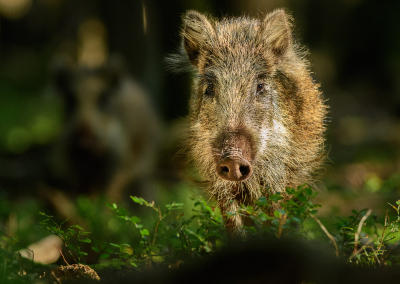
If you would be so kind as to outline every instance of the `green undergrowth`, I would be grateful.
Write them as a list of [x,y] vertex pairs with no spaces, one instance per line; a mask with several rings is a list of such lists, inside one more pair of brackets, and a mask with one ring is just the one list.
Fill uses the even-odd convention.
[[[225,231],[220,210],[202,197],[190,197],[189,202],[190,206],[185,209],[183,203],[156,204],[140,197],[130,196],[131,206],[124,207],[117,204],[94,203],[86,199],[77,200],[76,206],[80,216],[85,218],[85,224],[75,224],[68,220],[59,221],[56,217],[40,211],[41,220],[35,230],[46,231],[59,237],[64,245],[59,263],[64,265],[76,263],[87,264],[97,270],[105,268],[112,269],[122,274],[131,271],[150,271],[156,266],[171,269],[179,267],[183,263],[188,263],[216,254],[229,243],[232,237]],[[286,193],[292,197],[286,201],[281,194],[267,194],[259,199],[253,206],[241,206],[238,212],[227,212],[226,218],[233,218],[236,213],[251,221],[243,229],[241,240],[245,241],[250,238],[256,238],[260,240],[274,238],[282,239],[297,238],[307,241],[317,241],[330,250],[332,255],[351,265],[370,267],[395,266],[400,264],[399,253],[397,249],[399,229],[400,200],[387,205],[389,210],[382,223],[371,210],[352,211],[352,215],[347,217],[331,216],[335,226],[326,226],[316,216],[319,206],[311,201],[318,194],[305,185],[294,189],[288,188]],[[40,266],[22,259],[18,252],[25,247],[17,238],[13,238],[3,233],[1,241],[0,256],[0,279],[11,281],[17,279],[28,283],[43,274],[39,271],[57,267],[57,265]],[[279,209],[274,210],[276,204],[280,204]]]

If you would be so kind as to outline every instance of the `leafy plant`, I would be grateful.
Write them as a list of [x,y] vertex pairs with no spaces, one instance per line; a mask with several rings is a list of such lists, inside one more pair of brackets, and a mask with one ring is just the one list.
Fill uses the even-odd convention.
[[[69,219],[67,219],[59,224],[56,223],[53,216],[48,215],[42,212],[39,213],[47,218],[39,223],[41,227],[57,236],[61,238],[63,242],[65,247],[76,263],[79,264],[83,261],[83,256],[87,256],[88,254],[81,250],[82,243],[91,243],[91,239],[87,238],[81,238],[91,232],[86,232],[83,228],[78,225],[73,225],[69,227],[66,231],[62,230],[62,225]],[[77,234],[77,238],[78,244],[76,247],[71,244],[70,243],[71,238]],[[77,260],[75,257],[71,250],[75,251],[77,255]],[[51,221],[52,225],[48,223]]]
[[[110,243],[110,246],[117,248],[118,259],[114,259],[112,260],[117,261],[117,265],[116,267],[117,269],[121,269],[122,267],[122,260],[125,259],[126,259],[132,254],[127,250],[124,248],[130,248],[132,247],[128,244],[123,244],[117,245],[119,244]],[[132,261],[131,260],[131,265],[135,267],[137,267],[137,265]]]
[[24,271],[29,267],[24,267],[22,259],[20,252],[15,252],[12,248],[16,245],[25,249],[29,251],[34,257],[34,253],[31,249],[21,246],[17,238],[13,238],[3,232],[0,232],[2,234],[2,238],[0,238],[0,259],[3,260],[0,264],[0,269],[1,273],[0,275],[1,283],[3,283],[6,279],[14,281],[18,281],[18,283],[28,283],[32,282],[39,275],[33,271],[34,264],[32,256],[32,260],[30,270],[32,270],[28,272]]
[[[341,251],[343,256],[348,256],[348,262],[359,265],[378,266],[382,266],[386,265],[391,266],[394,260],[399,265],[399,260],[397,256],[391,254],[395,249],[400,241],[393,244],[391,242],[399,236],[400,208],[400,201],[396,201],[397,207],[389,203],[390,206],[396,210],[397,215],[394,221],[391,221],[386,211],[383,228],[380,232],[377,227],[376,218],[376,214],[371,214],[372,210],[364,209],[360,211],[352,210],[353,215],[347,218],[336,217],[338,221],[336,224],[339,232],[337,236]],[[364,226],[364,231],[370,232],[369,234],[361,231]],[[372,215],[373,218],[368,218]]]
[[[185,218],[184,213],[172,214],[175,212],[182,209],[183,203],[174,203],[165,205],[165,210],[155,206],[154,203],[150,203],[140,197],[131,196],[132,201],[140,205],[147,207],[153,211],[158,218],[152,228],[145,228],[140,219],[136,216],[128,216],[125,211],[114,204],[107,206],[114,211],[118,218],[132,225],[138,232],[140,236],[139,244],[132,246],[128,244],[119,245],[114,243],[110,245],[119,250],[118,266],[120,269],[123,261],[137,267],[144,264],[149,268],[155,263],[162,263],[173,264],[182,261],[186,261],[200,257],[204,253],[214,252],[225,236],[222,224],[222,216],[207,204],[204,199],[195,200],[193,214],[189,218]],[[123,254],[123,246],[131,248],[131,254]]]
[[307,238],[307,232],[303,225],[307,218],[315,214],[320,206],[319,204],[315,204],[310,200],[318,194],[305,185],[301,185],[297,189],[287,188],[285,193],[272,193],[268,192],[256,202],[254,207],[242,205],[239,211],[235,213],[229,212],[227,217],[237,214],[252,220],[251,225],[243,227],[246,235],[260,237],[273,235],[279,238],[287,236],[299,236]]

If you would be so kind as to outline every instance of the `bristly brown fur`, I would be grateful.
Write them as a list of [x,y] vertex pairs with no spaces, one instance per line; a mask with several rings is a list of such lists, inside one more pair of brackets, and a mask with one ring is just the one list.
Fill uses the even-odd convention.
[[[183,16],[182,42],[182,52],[169,60],[178,72],[184,70],[181,63],[186,62],[195,73],[190,104],[188,139],[185,143],[188,159],[197,166],[208,185],[208,190],[217,200],[222,212],[235,212],[241,204],[253,204],[262,194],[262,188],[269,188],[274,192],[284,192],[286,187],[295,187],[307,182],[312,182],[312,174],[321,167],[324,159],[324,119],[328,111],[319,88],[310,75],[309,65],[301,46],[292,38],[292,20],[284,10],[279,9],[270,13],[262,20],[244,17],[216,20],[194,11],[189,11]],[[241,148],[230,147],[229,151],[241,152],[251,165],[254,173],[246,180],[238,182],[228,181],[220,178],[215,171],[216,164],[224,152],[227,140],[234,141],[233,145],[245,145],[246,151]],[[238,215],[225,220],[226,229],[234,233],[240,233],[244,220]]]

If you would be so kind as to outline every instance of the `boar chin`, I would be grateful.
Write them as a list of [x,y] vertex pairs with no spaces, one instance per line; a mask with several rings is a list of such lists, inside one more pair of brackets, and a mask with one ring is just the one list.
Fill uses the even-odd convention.
[[253,175],[244,181],[237,182],[224,180],[217,175],[215,175],[213,179],[209,184],[208,189],[211,195],[215,197],[218,200],[225,200],[225,202],[229,202],[229,200],[240,200],[244,204],[250,204],[256,200],[260,197],[260,187],[257,176],[253,174]]

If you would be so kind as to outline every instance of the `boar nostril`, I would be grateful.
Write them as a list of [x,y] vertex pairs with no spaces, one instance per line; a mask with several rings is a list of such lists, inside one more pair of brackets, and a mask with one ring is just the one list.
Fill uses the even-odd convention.
[[245,176],[249,174],[250,172],[250,167],[248,166],[241,166],[239,167],[240,173],[243,175],[241,176]]
[[228,173],[229,172],[229,168],[227,166],[223,166],[222,165],[221,170],[223,173]]
[[252,170],[251,166],[247,161],[242,158],[238,157],[232,158],[228,156],[222,160],[217,164],[216,171],[219,177],[226,180],[231,181],[242,181],[246,179],[252,175]]

